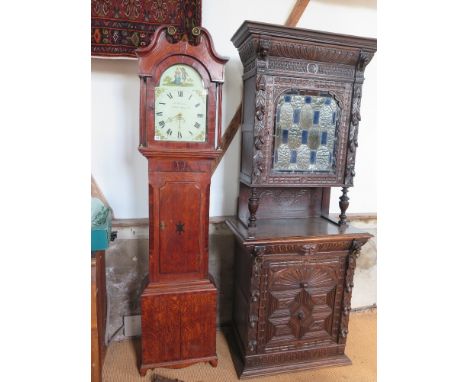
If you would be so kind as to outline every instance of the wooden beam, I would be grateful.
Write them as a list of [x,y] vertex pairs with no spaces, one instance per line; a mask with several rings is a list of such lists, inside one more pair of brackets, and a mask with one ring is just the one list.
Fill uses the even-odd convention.
[[[225,131],[223,135],[221,144],[222,154],[218,158],[213,164],[212,170],[212,174],[214,173],[217,167],[224,156],[237,132],[241,124],[241,119],[242,105],[239,105],[233,117]],[[297,0],[284,26],[295,27],[303,14],[310,0]]]
[[295,5],[292,10],[285,24],[285,26],[291,27],[295,27],[299,21],[303,14],[310,0],[297,0]]

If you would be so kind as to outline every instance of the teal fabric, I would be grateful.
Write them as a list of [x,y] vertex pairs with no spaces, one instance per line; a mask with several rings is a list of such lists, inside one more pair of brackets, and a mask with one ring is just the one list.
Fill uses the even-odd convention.
[[104,250],[108,248],[110,239],[111,231],[111,217],[110,210],[97,198],[92,198],[91,203],[91,251]]

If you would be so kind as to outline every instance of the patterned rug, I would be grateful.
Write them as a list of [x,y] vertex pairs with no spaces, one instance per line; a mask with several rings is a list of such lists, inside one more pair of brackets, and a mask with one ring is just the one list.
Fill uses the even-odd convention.
[[158,26],[168,24],[175,26],[178,33],[183,33],[197,26],[201,26],[201,12],[202,0],[91,0],[91,56],[118,57],[136,57],[133,51],[137,48],[146,46],[150,41],[153,33]]

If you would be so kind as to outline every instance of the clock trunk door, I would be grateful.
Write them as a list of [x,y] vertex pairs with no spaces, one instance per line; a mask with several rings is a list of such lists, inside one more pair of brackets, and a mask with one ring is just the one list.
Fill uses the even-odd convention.
[[155,240],[150,245],[154,246],[152,253],[157,253],[153,260],[157,261],[155,267],[160,279],[182,279],[203,276],[203,268],[202,259],[205,246],[204,240],[206,228],[202,218],[205,213],[205,196],[203,192],[203,183],[195,177],[185,175],[183,180],[178,174],[168,175],[160,178],[158,191],[153,196],[154,203],[153,207],[156,213],[156,218],[152,228],[155,232]]

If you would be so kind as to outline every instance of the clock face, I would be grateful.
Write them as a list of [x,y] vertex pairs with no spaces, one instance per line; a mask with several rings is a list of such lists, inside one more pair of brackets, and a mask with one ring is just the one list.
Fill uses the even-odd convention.
[[155,140],[160,141],[189,142],[206,142],[207,119],[206,117],[207,107],[207,92],[204,86],[203,81],[198,72],[188,65],[177,64],[168,68],[161,76],[159,86],[155,88]]

